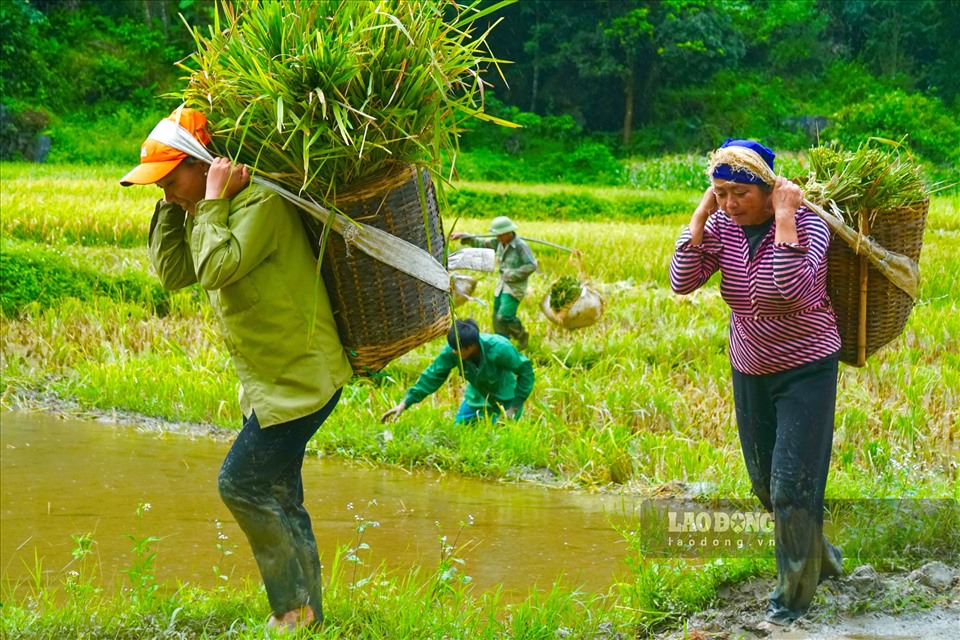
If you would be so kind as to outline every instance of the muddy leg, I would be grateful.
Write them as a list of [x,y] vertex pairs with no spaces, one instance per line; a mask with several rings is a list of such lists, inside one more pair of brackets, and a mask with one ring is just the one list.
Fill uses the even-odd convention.
[[771,597],[768,619],[778,623],[789,623],[804,613],[809,606],[821,577],[821,562],[825,556],[830,560],[830,566],[823,569],[829,573],[837,569],[839,552],[832,546],[824,547],[823,526],[823,500],[832,447],[838,362],[836,358],[829,358],[778,374],[771,388],[776,407],[778,427],[771,472],[771,496],[776,524],[775,537],[778,574],[778,584]]
[[836,391],[837,358],[828,358],[796,369],[760,376],[752,376],[733,371],[734,395],[741,446],[753,490],[766,508],[774,514],[778,583],[770,598],[768,620],[787,625],[805,612],[821,579],[839,574],[842,570],[840,552],[822,537],[822,521],[823,500],[831,452]]
[[247,537],[260,571],[274,618],[280,619],[293,611],[309,607],[316,622],[322,621],[320,570],[315,541],[309,519],[304,509],[300,469],[306,444],[333,410],[340,396],[339,390],[323,409],[304,418],[262,429],[255,414],[250,416],[227,455],[220,470],[219,487],[221,496]]
[[768,511],[773,512],[773,507],[770,497],[770,484],[773,453],[776,440],[776,415],[767,382],[767,376],[761,376],[744,374],[733,370],[733,381],[735,409],[741,448],[753,492]]

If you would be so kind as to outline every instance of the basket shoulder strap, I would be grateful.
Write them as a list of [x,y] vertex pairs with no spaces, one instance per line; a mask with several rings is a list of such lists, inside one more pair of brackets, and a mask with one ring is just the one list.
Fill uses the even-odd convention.
[[344,216],[333,212],[312,201],[296,195],[283,187],[261,177],[253,176],[252,181],[277,192],[282,197],[295,204],[324,224],[331,224],[332,229],[341,235],[347,243],[355,246],[371,257],[442,291],[450,293],[450,280],[449,273],[430,253],[407,241],[377,228],[350,220]]

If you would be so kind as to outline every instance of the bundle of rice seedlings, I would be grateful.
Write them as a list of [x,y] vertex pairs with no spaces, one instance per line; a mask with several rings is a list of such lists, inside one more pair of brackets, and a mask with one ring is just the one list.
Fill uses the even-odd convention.
[[549,294],[549,303],[551,308],[554,312],[558,312],[570,306],[579,298],[582,289],[582,285],[578,277],[567,275],[556,280],[551,287]]
[[810,200],[841,215],[846,223],[855,228],[861,228],[861,216],[867,215],[872,224],[875,216],[924,201],[929,197],[930,191],[924,180],[921,166],[916,163],[903,144],[894,141],[872,138],[853,151],[845,150],[840,146],[819,146],[809,150],[811,172],[805,183],[805,193]]
[[558,278],[552,285],[549,291],[542,299],[540,307],[542,312],[548,320],[557,325],[570,330],[588,327],[598,322],[604,314],[606,303],[604,296],[589,284],[581,270],[579,277],[568,275]]
[[341,186],[379,174],[393,165],[412,163],[427,167],[434,178],[443,178],[442,164],[445,154],[452,172],[457,150],[457,134],[464,119],[475,117],[508,124],[483,113],[483,72],[499,63],[484,45],[488,30],[478,31],[480,20],[513,0],[508,0],[481,9],[477,0],[462,5],[452,0],[239,0],[235,5],[224,3],[207,35],[193,29],[197,50],[182,66],[190,72],[183,101],[209,114],[215,143],[224,152],[288,188],[328,198]]

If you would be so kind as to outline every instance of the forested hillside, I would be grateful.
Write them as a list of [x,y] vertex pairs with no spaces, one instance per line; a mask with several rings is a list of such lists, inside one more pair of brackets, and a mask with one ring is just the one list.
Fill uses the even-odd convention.
[[[712,148],[728,136],[760,138],[778,149],[801,150],[819,138],[854,146],[870,135],[902,139],[928,162],[934,177],[952,179],[960,162],[960,12],[959,0],[520,0],[489,15],[491,52],[506,63],[488,68],[488,110],[525,125],[521,131],[485,126],[464,135],[464,149],[476,156],[462,166],[488,175],[501,163],[559,153],[588,172],[608,173],[610,160],[698,152]],[[194,42],[187,25],[207,30],[217,9],[214,0],[5,0],[0,6],[2,37],[0,72],[5,157],[18,157],[24,150],[23,140],[41,128],[54,137],[49,161],[103,162],[127,159],[153,121],[174,106],[184,71],[175,65],[192,53]],[[481,0],[481,7],[496,5],[495,0]]]

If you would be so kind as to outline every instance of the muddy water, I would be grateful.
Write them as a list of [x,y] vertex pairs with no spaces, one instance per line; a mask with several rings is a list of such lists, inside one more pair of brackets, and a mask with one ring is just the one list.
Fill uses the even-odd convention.
[[[46,578],[55,579],[74,569],[72,534],[93,534],[95,559],[106,588],[119,582],[132,561],[131,542],[123,534],[158,536],[156,574],[161,583],[187,582],[209,586],[215,584],[214,565],[237,580],[258,575],[245,538],[218,497],[215,478],[229,443],[175,435],[157,435],[90,422],[63,420],[43,414],[3,412],[0,423],[0,577],[15,583],[26,578],[40,557]],[[328,566],[338,545],[355,545],[357,514],[380,524],[365,530],[363,540],[371,549],[360,553],[367,565],[400,569],[418,564],[431,571],[437,564],[440,532],[454,539],[460,523],[472,515],[474,524],[461,533],[460,543],[467,543],[465,571],[480,590],[501,584],[507,592],[526,593],[534,584],[546,588],[562,575],[565,584],[600,592],[611,585],[622,566],[623,544],[608,522],[624,512],[624,506],[615,498],[393,470],[364,468],[326,459],[308,458],[304,464],[305,501],[313,519],[324,566]],[[218,520],[232,555],[223,560],[217,548]],[[141,502],[151,506],[139,519],[134,513]],[[358,578],[370,569],[359,567]]]

